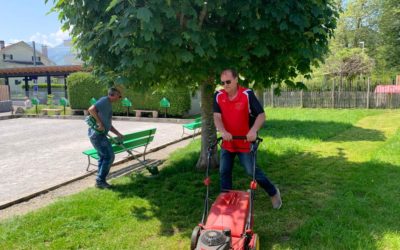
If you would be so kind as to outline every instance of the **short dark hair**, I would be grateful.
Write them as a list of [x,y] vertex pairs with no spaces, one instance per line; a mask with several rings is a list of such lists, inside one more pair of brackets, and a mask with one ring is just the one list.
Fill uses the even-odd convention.
[[228,68],[224,70],[221,72],[221,75],[226,73],[229,72],[231,73],[234,78],[237,78],[238,76],[237,72],[235,72],[237,71],[231,68]]
[[108,95],[111,96],[115,96],[117,94],[121,95],[121,93],[117,88],[113,87],[112,87],[108,89]]

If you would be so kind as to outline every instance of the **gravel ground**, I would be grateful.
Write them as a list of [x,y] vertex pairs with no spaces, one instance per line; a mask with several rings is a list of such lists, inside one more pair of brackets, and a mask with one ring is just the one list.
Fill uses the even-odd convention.
[[[81,191],[94,186],[95,180],[95,173],[85,178],[71,183],[44,194],[31,199],[25,202],[19,203],[10,207],[0,210],[0,220],[3,220],[17,216],[23,215],[27,213],[46,206],[56,201],[61,198]],[[174,144],[173,144],[158,151],[151,153],[146,156],[147,160],[152,161],[163,161],[167,159],[170,153],[189,144],[193,140],[187,139]],[[121,164],[115,165],[111,168],[110,174],[111,178],[120,176],[124,174],[119,172],[126,172],[122,170],[129,168],[138,166],[137,161],[129,161]],[[162,165],[158,167],[161,169]]]

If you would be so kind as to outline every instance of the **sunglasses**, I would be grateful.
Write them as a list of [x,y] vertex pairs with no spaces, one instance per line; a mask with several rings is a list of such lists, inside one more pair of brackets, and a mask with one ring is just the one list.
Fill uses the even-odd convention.
[[220,85],[222,85],[229,84],[227,85],[231,84],[231,80],[226,80],[228,81],[222,81],[221,80]]

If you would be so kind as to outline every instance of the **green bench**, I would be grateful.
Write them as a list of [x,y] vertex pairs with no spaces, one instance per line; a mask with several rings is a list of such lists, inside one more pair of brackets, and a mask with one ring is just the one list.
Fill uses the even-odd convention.
[[183,135],[189,133],[185,133],[185,129],[188,130],[193,131],[193,139],[194,137],[197,129],[200,130],[202,125],[201,117],[197,118],[196,118],[194,122],[189,123],[185,124],[183,124],[182,129],[183,127],[183,132],[181,137],[185,136]]
[[[135,149],[140,147],[144,147],[143,156],[143,161],[136,157],[134,158],[144,165],[146,151],[148,144],[153,141],[156,130],[156,127],[151,129],[145,130],[124,135],[123,142],[124,147],[118,144],[113,143],[118,140],[117,137],[113,137],[113,139],[108,138],[112,145],[112,149],[115,154],[126,152],[125,148],[130,150]],[[89,171],[90,165],[98,166],[95,164],[91,163],[91,158],[98,160],[100,156],[97,154],[97,150],[95,148],[83,151],[82,153],[88,157],[88,165],[86,170]]]

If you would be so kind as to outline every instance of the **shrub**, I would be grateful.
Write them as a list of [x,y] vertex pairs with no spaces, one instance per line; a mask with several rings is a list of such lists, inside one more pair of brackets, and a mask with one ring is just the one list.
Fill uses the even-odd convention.
[[[127,97],[132,103],[131,112],[135,109],[148,110],[156,110],[161,113],[165,113],[165,109],[160,107],[160,102],[163,97],[166,97],[169,101],[171,105],[168,109],[168,115],[175,116],[182,116],[190,109],[191,105],[191,98],[189,90],[185,85],[180,87],[175,87],[165,91],[158,91],[154,89],[143,90],[131,88],[126,88],[123,94],[123,97]],[[117,113],[122,113],[126,112],[126,107],[122,107],[121,103],[117,102],[113,109]]]
[[[64,84],[60,84],[52,83],[51,86],[52,89],[64,89]],[[39,89],[47,89],[47,83],[39,83],[37,84]],[[34,84],[31,83],[28,85],[31,90],[32,88],[33,90]],[[23,83],[19,86],[23,89],[25,89],[25,84]]]
[[[189,89],[185,85],[177,87],[172,87],[164,91],[156,90],[156,88],[145,89],[147,90],[127,86],[123,92],[123,97],[127,97],[132,103],[132,107],[130,107],[130,112],[136,109],[145,110],[158,110],[160,113],[164,113],[164,108],[160,108],[160,102],[163,97],[165,97],[170,101],[171,106],[168,110],[168,115],[175,116],[182,116],[191,108],[191,98]],[[70,75],[67,80],[68,88],[68,93],[71,109],[87,109],[90,105],[89,100],[93,97],[97,99],[107,94],[107,85],[101,84],[99,80],[89,73],[78,72]],[[122,106],[121,102],[113,103],[113,113],[126,113],[126,107]]]
[[89,101],[93,97],[97,99],[103,96],[107,93],[107,86],[101,84],[92,74],[85,72],[79,72],[68,75],[70,76],[67,79],[67,86],[70,105],[71,109],[87,109],[90,105]]

